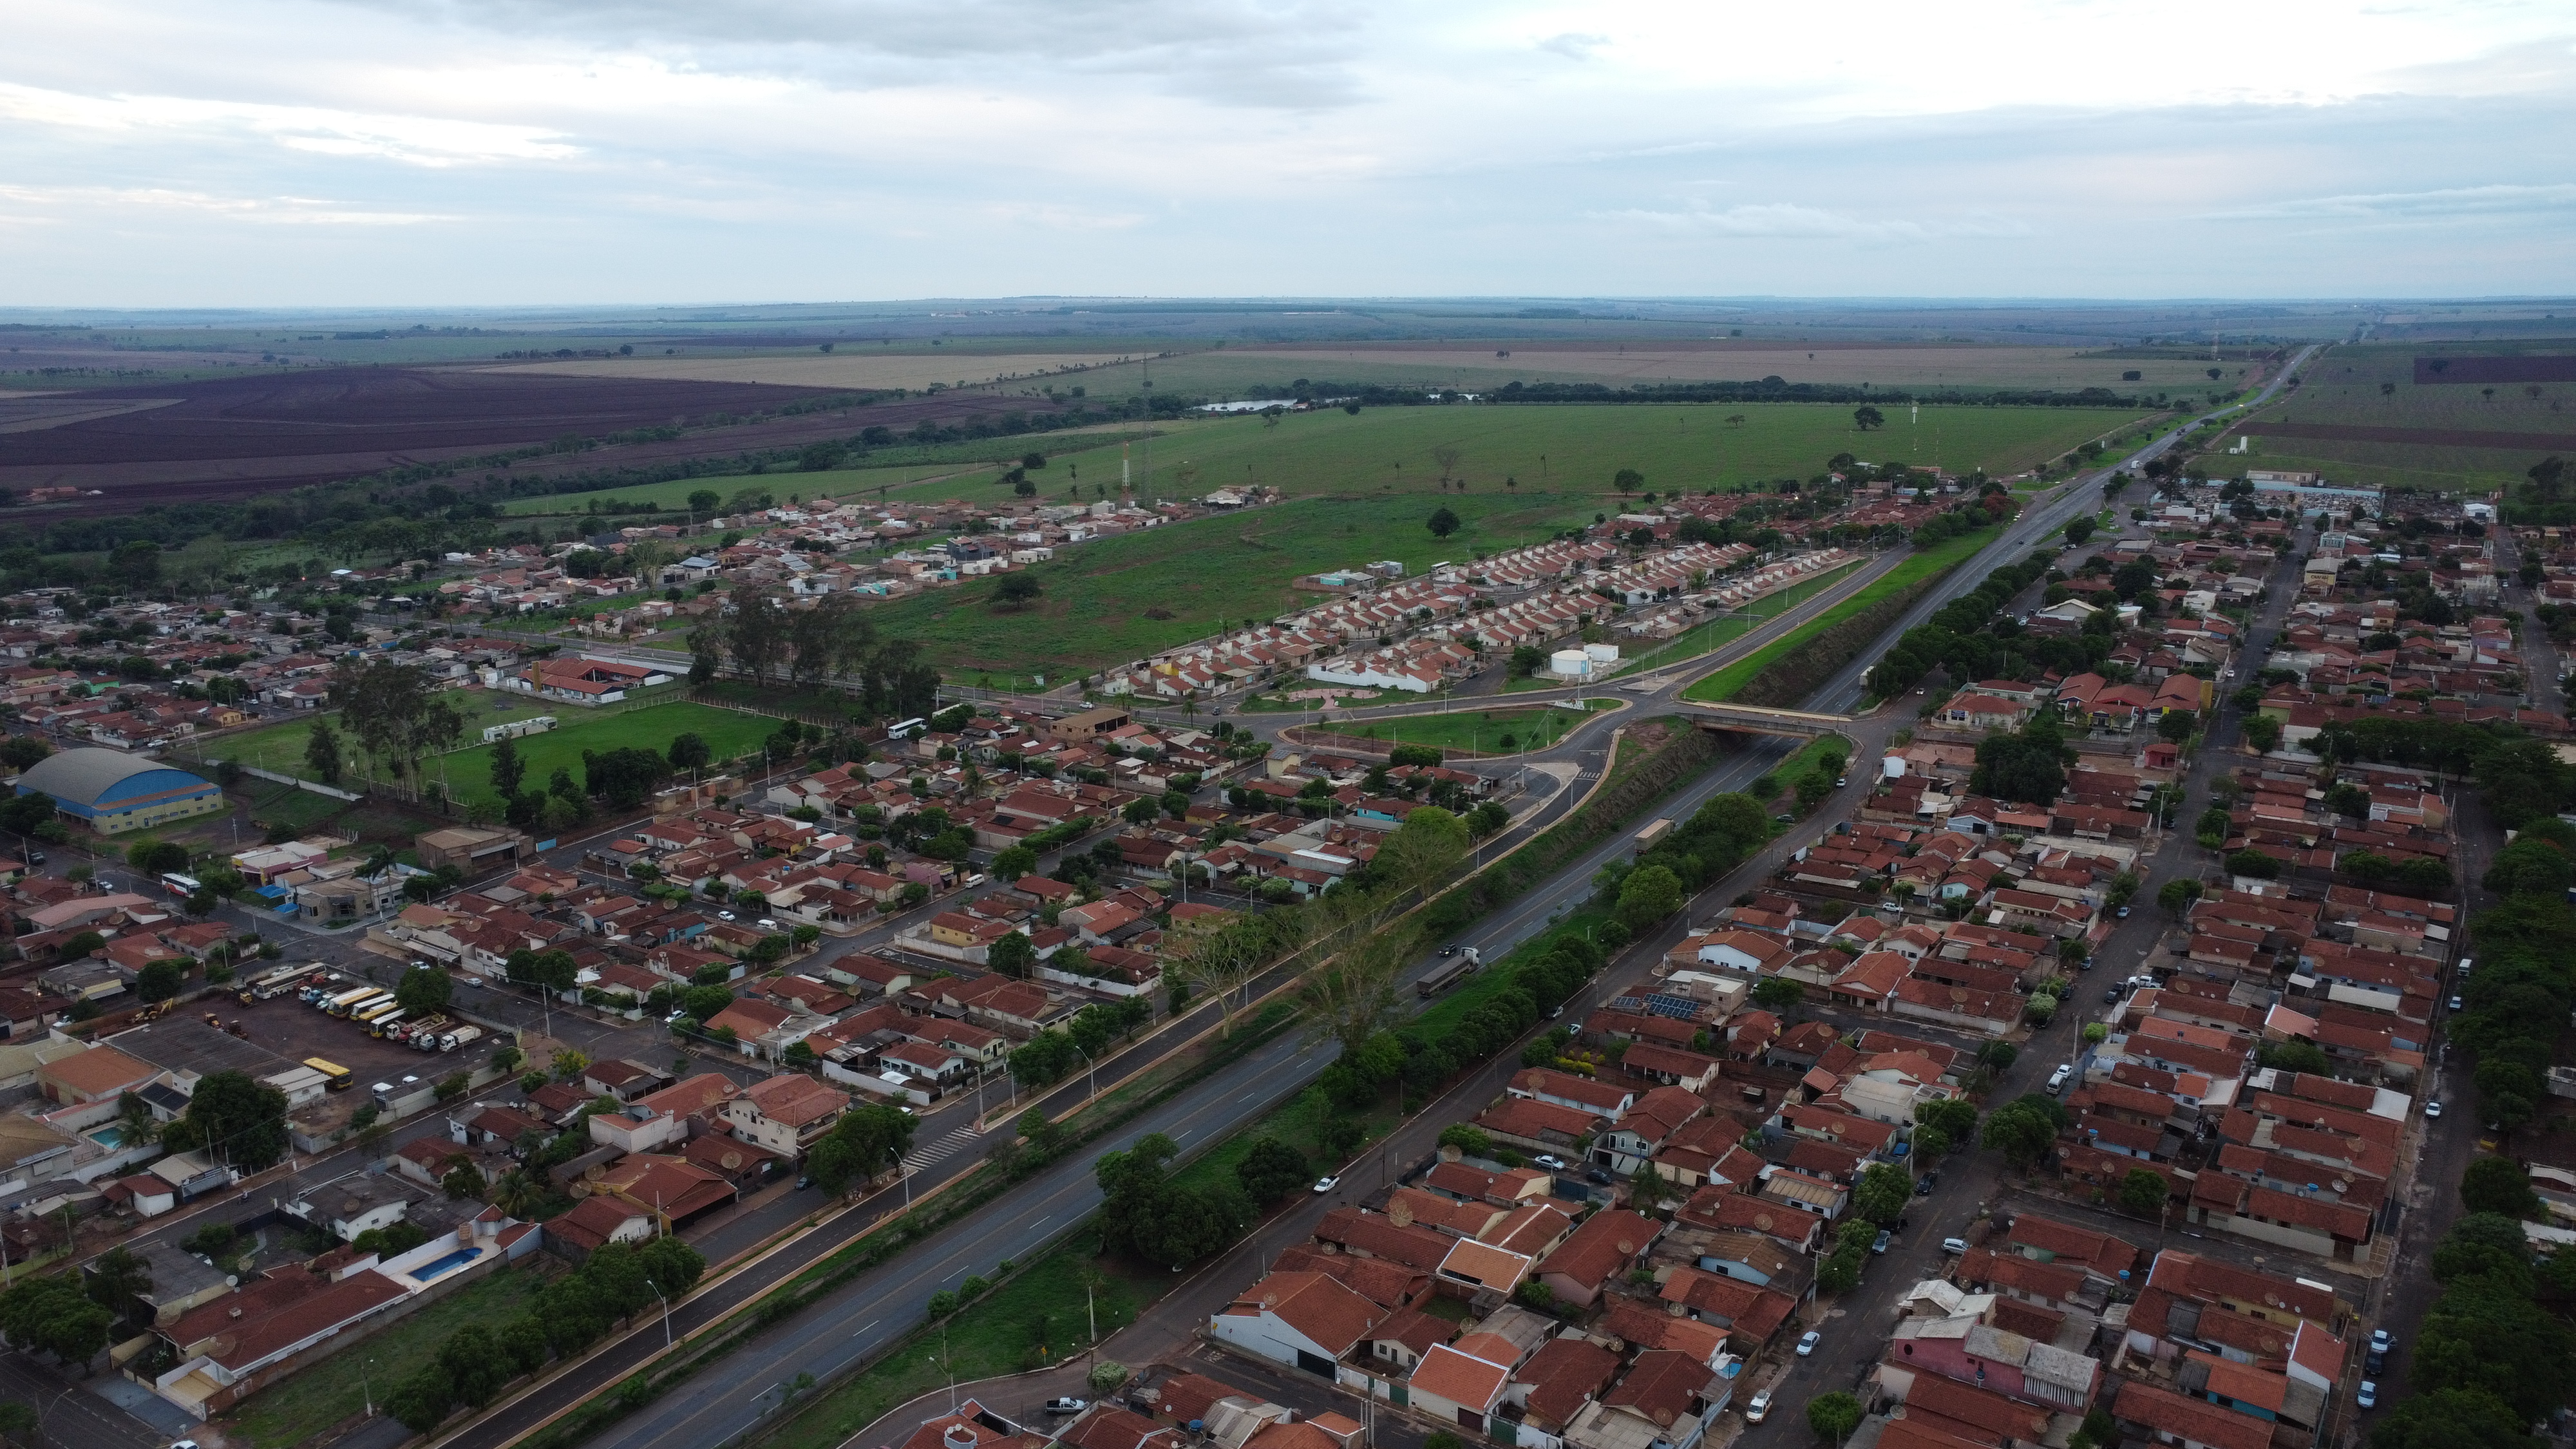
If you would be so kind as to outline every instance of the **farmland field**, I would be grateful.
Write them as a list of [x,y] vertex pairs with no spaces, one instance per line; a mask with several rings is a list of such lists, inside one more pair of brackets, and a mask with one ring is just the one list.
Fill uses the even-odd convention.
[[863,344],[843,343],[831,354],[808,348],[791,353],[726,357],[645,357],[504,364],[485,370],[500,373],[630,379],[671,379],[848,390],[909,389],[973,386],[1010,382],[1085,384],[1084,371],[1136,355],[1095,351],[982,353],[958,347],[863,350]]
[[[1383,386],[1499,387],[1511,381],[1600,383],[1612,386],[1782,378],[1785,382],[1902,388],[2109,388],[2120,392],[2194,391],[2210,386],[2205,359],[2167,356],[2135,357],[2072,348],[1835,342],[1791,343],[1776,339],[1640,340],[1626,342],[1499,340],[1231,347],[1154,360],[1149,366],[1158,387],[1256,397],[1299,380]],[[1097,390],[1127,391],[1143,379],[1143,364],[1096,367],[1085,380]],[[2228,361],[2224,368],[2231,377],[2241,362]]]
[[[528,772],[522,789],[543,789],[552,769],[568,768],[577,782],[582,779],[582,753],[637,745],[664,754],[674,736],[693,732],[705,739],[718,761],[758,751],[763,740],[776,730],[778,722],[761,715],[674,700],[644,708],[599,714],[575,705],[546,703],[470,717],[468,739],[478,739],[481,725],[538,714],[554,714],[561,723],[554,731],[519,738],[516,749]],[[207,756],[304,776],[303,751],[312,721],[303,719],[211,742]],[[471,803],[499,804],[489,782],[491,748],[479,744],[441,756],[427,772],[432,780],[443,775],[458,799]],[[344,759],[355,755],[344,734]]]
[[[1440,468],[1432,449],[1449,445],[1461,451],[1453,476],[1471,495],[1509,488],[1581,493],[1612,501],[1612,475],[1627,467],[1644,474],[1644,490],[1692,490],[1815,475],[1829,458],[1844,451],[1869,461],[1901,461],[1957,471],[2016,472],[2118,430],[2141,414],[2128,410],[2024,407],[1926,406],[1918,414],[1891,407],[1885,427],[1862,433],[1850,407],[1809,404],[1438,406],[1365,409],[1356,416],[1334,409],[1284,415],[1275,426],[1251,416],[1176,423],[1147,446],[1129,445],[1137,492],[1147,498],[1196,496],[1220,486],[1266,485],[1291,495],[1437,491]],[[1049,468],[1032,476],[1046,499],[1077,485],[1087,499],[1118,484],[1119,446],[1074,450],[1069,438],[1028,443],[1048,454]],[[996,499],[995,474],[984,473],[896,489],[895,496]],[[835,495],[870,470],[830,474]]]
[[2561,341],[2514,348],[2473,344],[2344,346],[2330,350],[2309,367],[2299,388],[2234,428],[2213,448],[2232,449],[2240,435],[2254,438],[2245,455],[2212,453],[2204,458],[2216,474],[2250,468],[2318,472],[2335,482],[2483,493],[2521,480],[2529,467],[2551,453],[2576,453],[2576,383],[2559,380],[2516,382],[2425,382],[2415,366],[2418,356],[2460,361],[2510,352],[2566,352],[2576,345]]

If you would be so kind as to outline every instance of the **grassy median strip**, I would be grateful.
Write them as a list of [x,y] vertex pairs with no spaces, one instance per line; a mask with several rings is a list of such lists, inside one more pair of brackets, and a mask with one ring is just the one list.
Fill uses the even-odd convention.
[[1987,529],[1949,539],[1913,554],[1886,574],[1769,645],[1695,682],[1684,691],[1685,700],[1720,703],[1734,698],[1770,666],[1811,647],[1820,636],[1887,599],[1899,596],[1941,577],[1994,541],[1995,533]]

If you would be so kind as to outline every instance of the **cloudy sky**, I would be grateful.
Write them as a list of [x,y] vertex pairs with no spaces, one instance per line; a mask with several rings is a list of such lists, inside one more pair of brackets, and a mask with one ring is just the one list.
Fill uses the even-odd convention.
[[13,4],[0,57],[0,305],[396,305],[810,300],[1044,294],[1269,295],[2404,296],[2576,291],[2576,3],[2016,0],[1585,5],[1246,0],[237,0]]

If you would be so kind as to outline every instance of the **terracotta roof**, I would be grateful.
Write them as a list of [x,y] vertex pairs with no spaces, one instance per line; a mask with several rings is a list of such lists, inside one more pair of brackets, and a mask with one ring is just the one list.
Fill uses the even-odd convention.
[[2271,1439],[2269,1423],[2143,1381],[2131,1380],[2123,1383],[2112,1406],[2115,1417],[2176,1438],[2188,1439],[2211,1449],[2268,1449]]
[[1594,1292],[1646,1250],[1660,1231],[1657,1224],[1630,1210],[1614,1208],[1596,1212],[1538,1266],[1541,1274],[1557,1274]]
[[1338,1359],[1362,1338],[1386,1315],[1358,1293],[1329,1278],[1315,1273],[1273,1273],[1257,1284],[1225,1311],[1232,1314],[1268,1312]]
[[1529,1386],[1526,1409],[1550,1424],[1565,1426],[1611,1379],[1621,1363],[1617,1355],[1583,1338],[1568,1336],[1550,1340],[1512,1375],[1515,1381]]
[[544,1228],[549,1235],[587,1250],[594,1250],[606,1244],[615,1232],[631,1223],[647,1220],[643,1211],[617,1198],[603,1194],[593,1194],[580,1199],[572,1208],[545,1223]]
[[1659,1427],[1668,1427],[1690,1412],[1691,1402],[1706,1389],[1714,1377],[1711,1370],[1682,1353],[1665,1350],[1649,1350],[1639,1354],[1625,1379],[1601,1400],[1612,1407],[1632,1408]]
[[1428,1394],[1480,1412],[1490,1411],[1511,1377],[1508,1368],[1468,1355],[1446,1345],[1436,1345],[1426,1352],[1410,1377],[1409,1388],[1414,1395]]

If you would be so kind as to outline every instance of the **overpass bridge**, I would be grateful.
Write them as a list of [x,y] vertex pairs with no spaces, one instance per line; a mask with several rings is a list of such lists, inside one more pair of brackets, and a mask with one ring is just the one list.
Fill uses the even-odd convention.
[[1770,708],[1726,703],[1701,703],[1678,699],[1674,705],[1702,729],[1714,732],[1752,733],[1806,739],[1848,731],[1856,719],[1850,715]]

